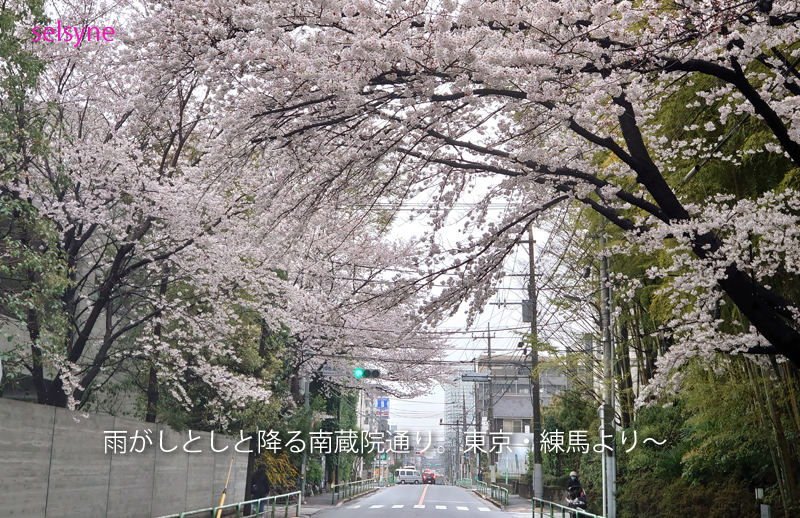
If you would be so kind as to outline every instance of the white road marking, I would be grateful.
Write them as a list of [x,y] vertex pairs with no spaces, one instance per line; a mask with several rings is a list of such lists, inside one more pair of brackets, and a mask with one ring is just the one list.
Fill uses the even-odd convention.
[[353,506],[349,506],[349,508],[354,509],[360,508],[362,506],[360,505],[355,505]]
[[490,511],[490,509],[485,507],[478,507],[478,510],[481,511]]
[[468,511],[469,509],[468,507],[458,506],[457,505],[457,510],[464,511]]
[[384,505],[380,504],[382,505],[373,505],[369,508],[373,509],[380,508],[384,507]]
[[416,509],[424,509],[425,507],[425,505],[423,504],[421,505],[414,505],[413,507]]
[[396,509],[399,508],[403,508],[404,506],[404,504],[401,504],[397,505],[392,505],[392,508]]
[[436,505],[435,507],[438,511],[439,509],[443,510],[445,510],[448,508],[445,506],[441,505]]

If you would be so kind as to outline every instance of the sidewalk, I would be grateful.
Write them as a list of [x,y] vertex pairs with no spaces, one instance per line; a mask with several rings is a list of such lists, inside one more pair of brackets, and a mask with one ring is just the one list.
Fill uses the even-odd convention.
[[533,508],[531,499],[522,498],[518,495],[510,494],[508,496],[508,505],[504,505],[499,502],[494,500],[489,497],[484,495],[473,486],[472,491],[478,496],[493,504],[501,510],[519,514],[526,513],[532,513]]
[[510,512],[519,513],[532,513],[533,508],[531,499],[522,498],[517,495],[509,495],[508,500],[508,504],[505,509]]
[[336,504],[332,504],[332,494],[329,492],[323,493],[305,498],[301,507],[300,517],[305,517],[310,516],[319,511],[326,508],[331,508],[346,502],[371,494],[378,490],[382,485],[350,498],[338,500]]
[[332,508],[331,500],[332,496],[330,492],[327,492],[304,498],[303,504],[301,507],[300,517],[305,517],[310,516],[324,508]]

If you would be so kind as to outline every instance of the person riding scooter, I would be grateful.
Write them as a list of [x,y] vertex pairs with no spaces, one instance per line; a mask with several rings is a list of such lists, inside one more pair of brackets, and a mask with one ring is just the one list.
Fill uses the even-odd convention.
[[576,472],[572,471],[570,474],[570,479],[567,484],[567,498],[568,506],[571,508],[586,510],[586,497],[580,483]]

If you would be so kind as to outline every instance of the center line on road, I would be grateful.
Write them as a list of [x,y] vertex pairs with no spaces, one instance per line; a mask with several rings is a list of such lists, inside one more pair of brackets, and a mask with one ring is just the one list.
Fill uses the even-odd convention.
[[418,503],[418,505],[424,504],[423,503],[427,490],[429,486],[427,485],[425,485],[420,499]]

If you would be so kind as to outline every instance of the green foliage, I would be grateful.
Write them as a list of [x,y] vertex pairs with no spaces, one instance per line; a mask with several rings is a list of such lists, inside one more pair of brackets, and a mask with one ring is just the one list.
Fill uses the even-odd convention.
[[306,474],[307,482],[313,484],[319,485],[322,480],[323,473],[321,465],[316,459],[310,458],[307,463]]
[[[542,429],[551,432],[555,431],[563,433],[565,451],[569,443],[569,431],[587,431],[586,438],[590,445],[597,442],[599,423],[597,410],[591,402],[583,397],[580,391],[572,388],[554,398],[552,405],[544,409]],[[580,451],[561,452],[557,451],[552,451],[547,450],[542,453],[543,463],[543,473],[558,477],[569,474],[572,470],[580,471],[584,462],[593,452],[585,454]],[[531,467],[533,462],[528,462]]]
[[570,478],[568,474],[566,475],[557,476],[549,474],[543,474],[542,479],[543,485],[547,487],[561,488],[565,488]]
[[676,516],[704,516],[718,518],[738,518],[746,516],[756,516],[756,506],[752,493],[745,487],[732,481],[722,479],[709,485],[693,485],[680,478],[666,482],[651,472],[645,472],[630,480],[618,492],[618,518],[637,518],[644,516],[651,518],[672,518]]
[[17,188],[26,183],[29,168],[34,158],[43,156],[49,152],[44,134],[46,105],[38,105],[33,98],[40,76],[44,70],[43,62],[26,49],[28,42],[16,34],[19,24],[26,23],[44,25],[46,21],[41,0],[27,0],[0,8],[0,318],[26,323],[26,338],[37,345],[43,353],[41,357],[31,358],[25,356],[27,351],[13,346],[18,336],[11,332],[6,336],[12,343],[12,349],[3,353],[6,380],[0,380],[0,391],[4,382],[10,382],[25,370],[25,365],[42,368],[50,363],[56,353],[62,353],[63,337],[69,328],[60,297],[70,284],[69,270],[59,249],[59,235],[54,224],[40,215],[31,200],[20,196]]
[[[602,479],[600,454],[593,451],[592,446],[599,442],[598,433],[599,419],[595,402],[585,396],[581,389],[571,388],[554,398],[553,404],[545,408],[542,415],[543,421],[542,429],[548,432],[559,431],[564,433],[564,451],[553,451],[548,447],[542,452],[543,466],[543,485],[565,489],[571,471],[577,471],[582,486],[587,495],[587,507],[590,512],[597,513],[601,512]],[[570,431],[585,431],[590,451],[568,451]],[[528,460],[529,473],[533,464],[533,452],[530,452]]]

